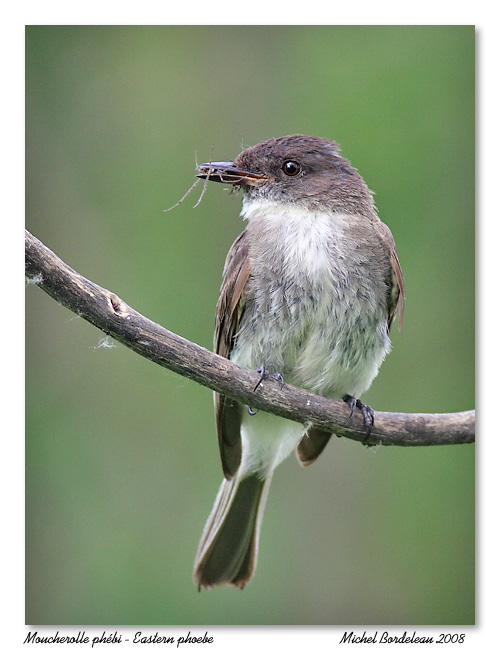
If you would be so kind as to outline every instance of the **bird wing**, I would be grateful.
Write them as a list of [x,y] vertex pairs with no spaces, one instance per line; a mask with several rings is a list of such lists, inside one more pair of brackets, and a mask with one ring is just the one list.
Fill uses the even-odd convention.
[[390,328],[397,313],[400,329],[403,321],[403,317],[405,294],[405,284],[393,236],[388,226],[380,220],[376,224],[377,231],[383,244],[390,256],[391,264],[391,276],[389,279],[390,290],[388,296],[388,330]]
[[[238,328],[245,305],[245,289],[250,273],[250,263],[246,230],[233,243],[227,257],[223,274],[223,280],[217,307],[214,345],[216,353],[226,358],[230,358]],[[240,431],[242,415],[242,406],[237,402],[221,394],[215,393],[215,413],[221,460],[224,474],[227,479],[232,478],[238,470],[241,460],[241,436]]]

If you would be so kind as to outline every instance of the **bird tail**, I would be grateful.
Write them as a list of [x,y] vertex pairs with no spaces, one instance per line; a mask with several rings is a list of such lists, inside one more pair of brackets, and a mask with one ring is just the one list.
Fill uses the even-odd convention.
[[209,588],[219,584],[232,584],[242,589],[252,577],[256,567],[259,532],[272,474],[263,479],[254,474],[241,479],[237,477],[229,481],[225,479],[220,488],[214,506],[204,529],[195,560],[194,578],[199,587]]

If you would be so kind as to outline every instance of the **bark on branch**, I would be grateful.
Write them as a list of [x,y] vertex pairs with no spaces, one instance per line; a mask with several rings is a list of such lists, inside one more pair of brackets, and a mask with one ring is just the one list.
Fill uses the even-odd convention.
[[[355,412],[351,418],[347,405],[287,384],[281,388],[279,383],[271,380],[263,382],[255,392],[254,388],[260,376],[254,371],[239,366],[167,330],[134,310],[115,294],[90,281],[73,270],[30,233],[26,230],[26,274],[30,282],[36,284],[57,301],[129,348],[156,363],[214,390],[229,396],[253,408],[271,412],[280,416],[329,431],[356,441],[363,441],[365,436],[362,416]],[[375,412],[375,423],[370,436],[370,444],[417,446],[469,443],[475,440],[475,411],[464,412],[435,414]]]

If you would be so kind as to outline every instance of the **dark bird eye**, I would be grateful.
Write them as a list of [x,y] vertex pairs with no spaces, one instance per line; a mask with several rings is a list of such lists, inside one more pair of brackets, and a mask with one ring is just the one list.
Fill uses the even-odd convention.
[[300,165],[296,162],[292,160],[288,160],[283,163],[282,168],[285,174],[289,176],[293,176],[297,175],[300,171]]

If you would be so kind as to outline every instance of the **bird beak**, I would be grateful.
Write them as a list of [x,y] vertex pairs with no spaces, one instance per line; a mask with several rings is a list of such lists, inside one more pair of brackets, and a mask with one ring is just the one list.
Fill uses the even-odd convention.
[[205,179],[212,181],[231,184],[235,186],[248,185],[256,186],[271,179],[264,174],[241,169],[232,162],[211,162],[198,165],[196,168],[198,178]]

